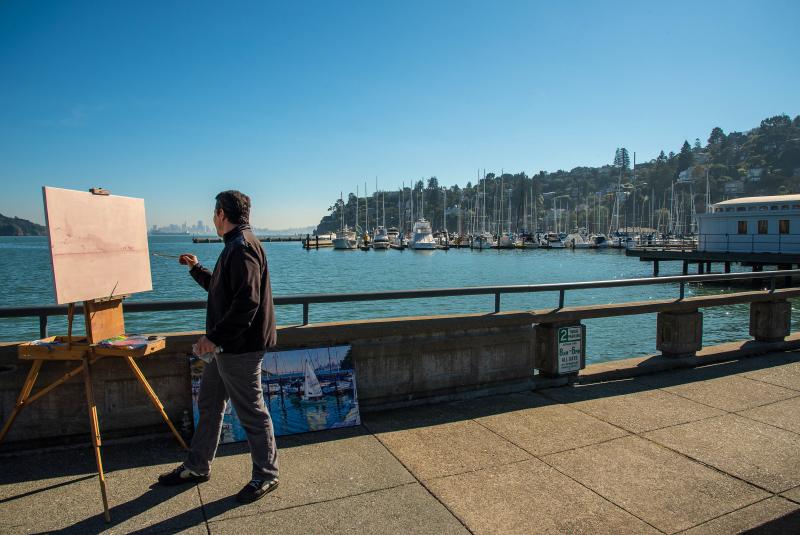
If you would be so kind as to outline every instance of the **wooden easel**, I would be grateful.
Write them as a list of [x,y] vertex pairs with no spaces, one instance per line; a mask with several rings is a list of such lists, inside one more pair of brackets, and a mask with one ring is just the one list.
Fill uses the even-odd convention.
[[[117,357],[125,360],[155,407],[159,412],[182,448],[189,449],[166,413],[162,404],[134,359],[146,356],[165,348],[165,340],[161,338],[146,342],[148,347],[133,349],[103,347],[98,345],[100,341],[125,334],[122,297],[113,297],[108,299],[84,301],[83,305],[86,331],[86,337],[73,338],[72,330],[75,308],[74,302],[68,306],[68,333],[66,337],[51,337],[44,340],[52,345],[28,343],[18,346],[19,359],[33,361],[14,409],[0,432],[0,442],[4,439],[14,420],[22,409],[78,374],[83,374],[93,449],[96,461],[105,520],[110,523],[110,515],[100,447],[102,443],[92,383],[92,365],[102,358]],[[31,394],[44,361],[80,361],[81,364],[34,394]]]

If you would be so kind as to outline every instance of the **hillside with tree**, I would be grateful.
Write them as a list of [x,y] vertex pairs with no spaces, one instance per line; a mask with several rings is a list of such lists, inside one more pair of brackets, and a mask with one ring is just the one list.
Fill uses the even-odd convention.
[[[317,233],[336,232],[342,220],[352,228],[356,222],[356,205],[359,211],[358,227],[372,229],[384,221],[383,206],[386,225],[409,229],[413,219],[423,215],[432,222],[434,229],[465,233],[484,225],[492,232],[510,227],[515,231],[559,228],[564,231],[579,226],[598,232],[633,226],[655,228],[664,233],[691,233],[693,214],[705,212],[707,200],[713,203],[735,197],[800,193],[800,116],[779,115],[765,119],[757,127],[745,132],[726,132],[718,126],[712,129],[705,143],[698,138],[692,144],[686,139],[678,151],[662,152],[650,160],[637,160],[634,169],[630,151],[622,146],[616,150],[608,165],[597,167],[577,167],[569,171],[540,172],[532,176],[523,172],[499,174],[480,172],[476,182],[467,181],[464,186],[441,187],[435,176],[394,191],[376,192],[365,198],[352,193],[331,205],[317,227]],[[370,220],[364,223],[365,206]]]
[[0,236],[40,236],[45,235],[46,227],[39,225],[27,220],[16,217],[8,217],[0,214]]

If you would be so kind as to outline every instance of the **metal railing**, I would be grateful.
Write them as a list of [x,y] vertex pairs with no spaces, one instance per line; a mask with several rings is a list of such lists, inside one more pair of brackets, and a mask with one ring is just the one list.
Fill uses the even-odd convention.
[[[669,276],[627,279],[529,285],[490,286],[386,291],[340,294],[304,294],[274,297],[273,301],[276,306],[301,305],[303,310],[303,325],[309,325],[309,309],[311,304],[339,303],[482,295],[494,295],[494,313],[500,312],[501,294],[558,292],[558,308],[564,308],[566,291],[654,285],[677,283],[679,287],[679,299],[685,298],[685,285],[689,283],[765,279],[770,279],[770,291],[775,291],[777,278],[800,277],[800,269],[756,272]],[[47,337],[47,317],[67,315],[68,305],[50,305],[48,306],[0,307],[0,318],[25,317],[38,317],[41,337]],[[166,300],[162,301],[129,301],[123,306],[128,313],[205,309],[206,300]],[[76,314],[83,314],[83,306],[76,305]]]

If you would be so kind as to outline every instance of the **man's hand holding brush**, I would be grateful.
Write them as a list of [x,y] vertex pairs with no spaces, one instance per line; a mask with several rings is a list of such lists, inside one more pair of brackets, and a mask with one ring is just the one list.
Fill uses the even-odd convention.
[[178,260],[180,264],[189,266],[190,269],[199,263],[198,258],[192,254],[186,253],[180,255]]

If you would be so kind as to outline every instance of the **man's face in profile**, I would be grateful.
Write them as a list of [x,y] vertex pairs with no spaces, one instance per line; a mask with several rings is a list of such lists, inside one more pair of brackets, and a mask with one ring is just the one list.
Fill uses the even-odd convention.
[[221,237],[224,235],[223,227],[224,228],[223,222],[224,220],[224,213],[222,209],[215,207],[214,211],[213,220],[217,235]]

